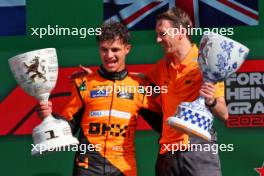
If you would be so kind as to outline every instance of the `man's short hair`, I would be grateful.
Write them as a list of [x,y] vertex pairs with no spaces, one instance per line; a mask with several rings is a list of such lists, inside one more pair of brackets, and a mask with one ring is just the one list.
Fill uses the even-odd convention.
[[[171,21],[171,24],[176,28],[180,28],[180,25],[181,27],[186,29],[194,27],[193,26],[192,21],[190,17],[185,11],[180,8],[172,8],[162,13],[158,15],[157,14],[156,20],[157,22],[161,20],[167,20]],[[187,32],[187,36],[190,41],[191,41],[191,37]]]
[[104,22],[102,26],[101,27],[101,35],[97,35],[96,37],[96,41],[100,43],[101,42],[112,40],[113,41],[119,39],[125,44],[129,44],[130,40],[130,34],[126,26],[121,23],[116,21],[110,20],[111,21]]

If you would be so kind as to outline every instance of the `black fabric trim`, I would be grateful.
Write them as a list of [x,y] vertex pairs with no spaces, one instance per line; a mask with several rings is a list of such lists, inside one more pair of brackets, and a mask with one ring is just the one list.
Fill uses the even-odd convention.
[[106,79],[114,81],[115,80],[121,80],[125,79],[128,74],[128,72],[126,68],[123,70],[119,72],[113,72],[115,73],[108,72],[103,66],[99,66],[101,67],[97,70],[100,76]]

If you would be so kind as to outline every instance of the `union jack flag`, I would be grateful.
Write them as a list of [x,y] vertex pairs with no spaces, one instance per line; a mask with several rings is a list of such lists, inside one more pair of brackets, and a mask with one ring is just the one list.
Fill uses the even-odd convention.
[[104,0],[104,20],[112,20],[121,21],[126,24],[129,29],[134,30],[154,29],[155,25],[155,17],[156,15],[176,6],[181,8],[187,12],[190,16],[193,21],[194,27],[219,27],[236,26],[249,25],[251,26],[259,24],[258,0],[252,0],[248,1],[244,0]]
[[251,1],[245,0],[200,0],[199,3],[199,8],[200,26],[203,27],[212,27],[233,26],[237,26],[248,25],[252,26],[260,24],[259,23],[258,1],[259,0],[249,0]]
[[26,1],[24,0],[0,0],[0,36],[3,35],[25,35],[26,33],[26,9],[25,4],[26,6]]

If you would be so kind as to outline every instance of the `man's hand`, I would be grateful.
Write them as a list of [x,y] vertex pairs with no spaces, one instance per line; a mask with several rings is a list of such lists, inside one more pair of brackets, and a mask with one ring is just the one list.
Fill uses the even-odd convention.
[[216,98],[214,96],[216,89],[215,91],[215,86],[211,83],[203,83],[200,90],[200,95],[204,97],[205,99],[205,104],[209,107],[213,114],[214,115],[218,117],[223,120],[227,120],[228,118],[228,110],[225,102],[225,98],[224,97],[220,97]]
[[215,87],[212,83],[206,82],[202,84],[200,91],[200,95],[205,98],[205,103],[208,105],[214,104],[213,103],[215,100],[214,96],[215,92]]
[[52,102],[50,101],[47,102],[49,103],[45,102],[40,102],[36,109],[38,116],[43,119],[49,116],[50,114],[51,116],[52,110]]
[[73,80],[79,77],[80,77],[92,74],[94,72],[92,70],[88,68],[81,65],[79,65],[79,68],[81,68],[81,71],[77,71],[72,73],[69,78],[71,79],[69,80]]

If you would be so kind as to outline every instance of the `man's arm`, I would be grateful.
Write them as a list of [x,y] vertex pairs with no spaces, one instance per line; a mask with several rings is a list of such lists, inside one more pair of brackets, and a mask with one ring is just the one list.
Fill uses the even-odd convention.
[[67,104],[64,108],[61,114],[62,115],[57,115],[57,118],[62,118],[66,120],[70,125],[72,129],[73,133],[76,133],[80,127],[80,125],[85,106],[84,103],[80,90],[81,86],[87,87],[85,86],[87,85],[82,85],[82,83],[86,83],[87,82],[81,79],[75,79],[74,83],[73,81],[73,86],[71,91],[71,95]]
[[70,96],[67,104],[62,112],[63,113],[57,114],[52,112],[52,103],[50,100],[48,103],[40,102],[36,109],[38,116],[43,119],[47,117],[52,114],[54,118],[64,120],[68,122],[71,128],[73,133],[76,133],[78,130],[80,126],[81,118],[84,111],[84,104],[82,100],[82,98],[78,90],[79,90],[78,84],[74,81],[73,83],[73,87],[71,92],[71,96]]
[[161,134],[162,128],[162,116],[161,116],[158,114],[150,110],[144,108],[139,111],[139,113],[143,118],[151,127],[154,130],[160,134]]
[[215,106],[211,107],[209,106],[210,109],[214,115],[225,121],[226,120],[228,119],[228,111],[224,97],[217,97],[219,98],[215,98],[216,103]]
[[152,128],[153,129],[160,134],[161,134],[162,130],[162,126],[163,118],[162,120],[163,115],[161,105],[161,98],[160,94],[156,94],[153,90],[154,85],[155,84],[147,82],[146,85],[152,87],[152,91],[147,93],[147,91],[143,96],[143,104],[142,108],[139,112],[139,113],[143,118]]
[[224,85],[223,83],[219,83],[216,85],[211,84],[213,83],[205,83],[201,86],[200,95],[203,96],[205,99],[205,103],[215,116],[223,120],[227,120],[228,118],[228,111],[224,97]]

